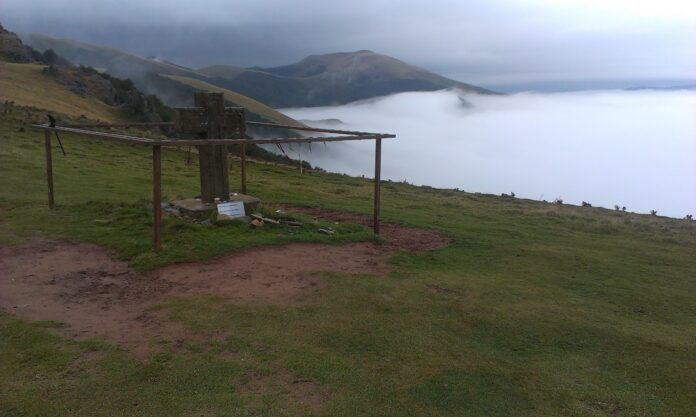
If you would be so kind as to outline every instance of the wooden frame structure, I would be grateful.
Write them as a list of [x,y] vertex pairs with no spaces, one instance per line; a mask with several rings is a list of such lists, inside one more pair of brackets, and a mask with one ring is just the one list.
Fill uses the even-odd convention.
[[374,235],[380,235],[380,215],[381,197],[380,192],[381,170],[381,139],[396,138],[394,134],[389,134],[306,127],[247,121],[245,125],[262,127],[336,134],[344,136],[275,138],[259,139],[231,138],[212,139],[156,139],[92,130],[88,128],[105,128],[152,127],[175,126],[170,122],[109,124],[78,124],[58,126],[51,126],[47,124],[36,124],[31,127],[44,130],[45,154],[49,209],[53,209],[55,202],[55,196],[53,184],[52,153],[52,132],[62,132],[151,147],[152,152],[153,206],[153,248],[156,252],[161,249],[161,147],[228,145],[242,145],[240,154],[241,164],[241,190],[246,193],[246,152],[245,145],[254,144],[281,144],[348,141],[355,140],[375,140],[375,147],[373,225]]

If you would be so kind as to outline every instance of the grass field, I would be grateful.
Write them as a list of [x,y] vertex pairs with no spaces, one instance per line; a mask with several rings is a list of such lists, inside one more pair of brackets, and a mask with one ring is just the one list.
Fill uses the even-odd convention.
[[[689,416],[694,415],[696,396],[694,333],[696,326],[696,236],[693,224],[682,220],[552,204],[386,182],[383,187],[384,218],[443,232],[453,238],[449,248],[423,253],[397,252],[389,276],[366,275],[357,278],[329,272],[321,277],[328,284],[311,304],[293,306],[237,305],[213,296],[181,297],[158,307],[172,320],[191,330],[219,329],[229,336],[215,342],[188,342],[183,350],[158,352],[142,361],[104,340],[79,341],[54,335],[55,322],[27,322],[7,313],[0,313],[0,416]],[[177,261],[202,259],[249,245],[271,245],[297,241],[326,241],[334,244],[369,239],[368,230],[347,225],[336,240],[307,231],[288,236],[264,229],[205,227],[167,218],[164,228],[164,251],[157,255],[150,251],[150,154],[147,148],[110,144],[64,135],[68,157],[53,153],[57,209],[47,210],[41,135],[18,119],[0,119],[0,245],[20,244],[35,236],[89,241],[112,248],[138,269],[149,269]],[[248,180],[250,193],[268,201],[370,213],[372,186],[368,180],[330,174],[301,175],[288,167],[251,163]],[[197,166],[186,166],[184,152],[163,151],[163,194],[167,198],[197,194]],[[315,380],[324,394],[318,406],[307,411],[286,389],[295,377]],[[250,388],[249,373],[267,377],[266,383]]]

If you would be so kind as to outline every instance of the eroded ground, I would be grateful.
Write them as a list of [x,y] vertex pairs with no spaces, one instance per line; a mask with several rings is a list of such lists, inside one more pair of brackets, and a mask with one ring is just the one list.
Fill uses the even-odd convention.
[[[172,298],[197,294],[211,294],[239,304],[270,304],[283,305],[309,302],[325,285],[317,273],[327,271],[355,274],[385,274],[389,271],[388,259],[395,250],[430,250],[446,246],[449,239],[435,232],[392,224],[384,224],[382,233],[386,240],[383,244],[367,242],[338,246],[314,244],[296,244],[235,252],[209,261],[172,265],[150,272],[138,273],[117,258],[116,254],[93,244],[59,241],[36,240],[22,246],[0,248],[0,308],[25,319],[59,321],[65,325],[58,329],[67,336],[81,339],[101,337],[120,345],[136,356],[148,355],[158,341],[177,342],[200,335],[187,335],[182,327],[169,321],[152,307]],[[369,222],[366,218],[355,215],[307,209],[308,214],[339,221]],[[203,337],[212,338],[225,336],[211,334]]]

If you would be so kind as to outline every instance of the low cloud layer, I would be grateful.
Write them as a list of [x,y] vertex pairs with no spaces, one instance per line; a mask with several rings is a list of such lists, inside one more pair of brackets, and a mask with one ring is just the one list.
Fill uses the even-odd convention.
[[[506,96],[461,95],[451,90],[427,93],[403,93],[374,100],[333,107],[284,110],[291,117],[310,120],[337,118],[344,122],[342,128],[397,133],[398,139],[383,141],[383,177],[394,180],[496,194],[514,192],[519,197],[550,200],[561,198],[567,203],[578,204],[582,201],[610,208],[617,204],[633,211],[646,213],[654,209],[660,214],[679,217],[696,212],[696,125],[692,112],[696,105],[696,93],[689,91],[662,92],[658,91],[608,91],[544,94],[518,94]],[[302,157],[311,163],[332,171],[373,177],[373,142],[346,142],[302,148]],[[291,153],[297,156],[300,150],[296,147]]]
[[12,30],[43,33],[117,47],[145,56],[153,55],[194,67],[218,63],[224,64],[272,66],[292,63],[310,54],[372,49],[466,82],[509,90],[514,85],[532,88],[574,81],[611,83],[692,79],[696,72],[695,3],[691,0],[495,0],[478,1],[438,0],[425,2],[412,0],[365,0],[339,1],[311,0],[262,0],[251,2],[232,0],[203,0],[192,2],[179,0],[119,1],[68,0],[1,0],[0,21]]

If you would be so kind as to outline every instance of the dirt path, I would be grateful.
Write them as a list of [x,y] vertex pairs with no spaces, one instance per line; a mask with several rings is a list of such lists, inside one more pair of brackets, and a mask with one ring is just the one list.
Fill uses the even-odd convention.
[[[170,298],[195,294],[213,294],[240,304],[296,304],[310,301],[325,285],[316,273],[322,271],[334,271],[352,274],[370,273],[385,274],[389,271],[388,259],[395,250],[429,250],[445,246],[449,240],[435,232],[395,225],[384,225],[386,244],[360,243],[339,246],[312,244],[295,244],[234,252],[205,262],[178,264],[145,273],[135,272],[111,252],[93,244],[53,241],[35,241],[22,246],[0,248],[0,308],[17,316],[33,320],[53,320],[63,322],[62,334],[79,339],[101,337],[119,344],[137,356],[144,356],[154,348],[152,342],[161,341],[177,342],[193,336],[157,313],[148,312],[149,308]],[[330,212],[315,212],[317,216],[333,219]],[[354,216],[339,221],[357,221]]]

